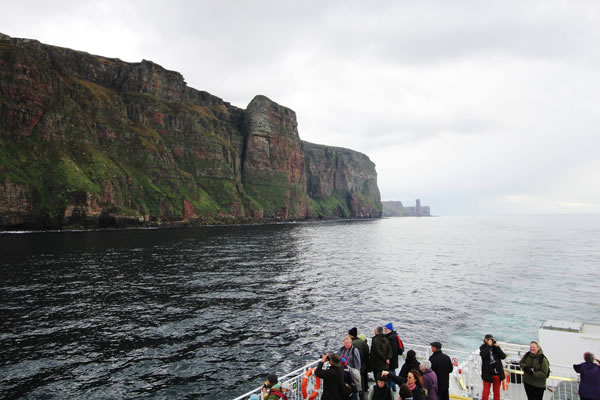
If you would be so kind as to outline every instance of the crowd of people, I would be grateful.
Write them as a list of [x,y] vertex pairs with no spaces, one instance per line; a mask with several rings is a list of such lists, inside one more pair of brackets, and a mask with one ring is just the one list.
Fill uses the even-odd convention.
[[[442,344],[438,342],[431,342],[432,355],[429,360],[417,361],[415,350],[408,350],[405,362],[400,369],[399,358],[404,352],[403,344],[391,322],[386,325],[375,328],[370,347],[364,334],[359,335],[356,327],[351,328],[337,352],[331,352],[323,355],[315,370],[315,376],[321,379],[321,400],[439,400],[448,400],[449,374],[454,370],[450,358],[442,352]],[[271,374],[263,386],[264,399],[270,400],[286,399],[276,378]],[[376,383],[371,387],[367,386],[370,373]]]
[[[415,350],[407,350],[404,363],[400,369],[398,359],[404,352],[403,343],[391,323],[376,328],[369,347],[365,334],[357,334],[357,328],[350,329],[338,351],[323,354],[315,369],[315,376],[322,380],[322,400],[449,400],[449,377],[454,367],[449,356],[443,353],[441,342],[435,341],[430,343],[432,353],[428,360],[417,360]],[[500,400],[500,387],[505,375],[502,361],[507,357],[492,334],[486,334],[480,347],[481,365],[481,377],[483,384],[482,400],[488,400],[492,391],[494,400]],[[542,400],[550,370],[550,364],[537,342],[531,341],[529,350],[521,359],[519,365],[523,373],[523,383],[528,400]],[[584,356],[584,363],[572,365],[576,372],[580,374],[579,394],[582,400],[600,400],[600,361],[594,358],[594,354],[586,352]],[[288,400],[275,374],[270,374],[263,386],[263,399],[268,400]],[[369,372],[376,383],[368,387]]]

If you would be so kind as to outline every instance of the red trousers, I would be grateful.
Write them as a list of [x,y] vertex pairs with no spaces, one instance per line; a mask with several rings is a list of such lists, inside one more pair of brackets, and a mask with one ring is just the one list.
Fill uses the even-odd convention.
[[501,381],[499,376],[493,374],[492,378],[493,382],[492,383],[484,381],[483,380],[483,385],[482,400],[488,400],[490,391],[490,385],[493,385],[493,400],[500,400],[500,391]]

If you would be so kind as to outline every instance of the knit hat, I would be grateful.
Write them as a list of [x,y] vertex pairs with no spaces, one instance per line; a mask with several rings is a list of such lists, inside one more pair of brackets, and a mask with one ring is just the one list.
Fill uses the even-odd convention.
[[390,323],[386,324],[387,325],[383,326],[391,331],[393,331],[393,325],[390,321]]
[[442,348],[442,344],[440,342],[436,341],[433,342],[432,343],[431,341],[430,346],[436,347],[434,348],[440,349]]
[[355,337],[359,336],[357,334],[357,329],[358,328],[355,327],[351,328],[348,332],[348,334],[354,337]]
[[364,341],[367,342],[367,338],[365,334],[363,333],[362,333],[358,335],[359,338]]
[[272,373],[268,375],[267,379],[269,383],[269,384],[273,385],[277,383],[278,382],[278,378],[276,374]]

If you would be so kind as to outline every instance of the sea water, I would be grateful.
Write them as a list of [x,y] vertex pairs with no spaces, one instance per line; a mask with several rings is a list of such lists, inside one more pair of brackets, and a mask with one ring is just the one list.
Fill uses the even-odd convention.
[[270,371],[281,375],[316,359],[321,353],[339,348],[347,331],[354,326],[371,338],[375,327],[392,322],[405,343],[427,344],[435,339],[450,348],[473,351],[486,333],[493,333],[499,340],[525,343],[537,337],[537,329],[546,318],[600,322],[597,294],[600,283],[600,216],[524,216],[518,217],[434,217],[174,229],[0,234],[0,398],[60,399],[99,398],[179,398],[228,399],[259,386]]

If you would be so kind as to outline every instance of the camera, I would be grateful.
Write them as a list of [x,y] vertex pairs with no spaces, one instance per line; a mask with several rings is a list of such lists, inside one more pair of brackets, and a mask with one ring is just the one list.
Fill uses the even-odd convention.
[[492,339],[492,344],[496,344],[497,343],[495,339]]

